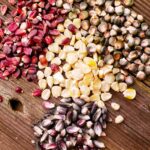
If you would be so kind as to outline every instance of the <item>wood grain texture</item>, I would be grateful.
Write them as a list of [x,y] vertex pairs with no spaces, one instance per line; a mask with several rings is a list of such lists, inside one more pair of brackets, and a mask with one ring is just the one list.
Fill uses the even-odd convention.
[[[17,80],[12,78],[8,81],[0,80],[0,95],[4,96],[4,102],[0,106],[0,150],[35,150],[34,146],[31,144],[31,140],[34,138],[32,128],[31,130],[31,125],[40,119],[44,113],[44,111],[41,105],[42,100],[39,98],[35,98],[31,96],[31,92],[38,86],[34,83],[30,83],[23,79]],[[114,93],[112,101],[118,102],[121,106],[121,110],[117,112],[113,111],[110,106],[110,102],[107,103],[108,108],[113,119],[117,114],[122,114],[125,118],[125,122],[120,125],[117,125],[113,123],[109,124],[107,130],[106,128],[107,137],[102,138],[107,147],[106,150],[150,150],[150,77],[146,81],[142,82],[136,80],[134,87],[137,91],[137,98],[133,101],[126,101],[123,97],[121,93]],[[150,24],[150,0],[135,0],[135,4],[133,9],[144,16],[147,22]],[[23,112],[15,111],[12,110],[9,104],[9,100],[13,98],[18,99],[23,105]],[[23,94],[16,94],[15,90],[14,90],[17,85],[23,88],[24,92]],[[1,0],[0,3],[7,3],[7,0]],[[51,100],[55,102],[57,100]],[[13,7],[10,8],[13,9]]]

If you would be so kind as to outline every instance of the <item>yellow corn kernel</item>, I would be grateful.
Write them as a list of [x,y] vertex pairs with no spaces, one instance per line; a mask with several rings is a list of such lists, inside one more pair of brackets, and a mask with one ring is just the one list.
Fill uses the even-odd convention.
[[87,74],[86,73],[83,79],[83,83],[88,86],[90,85],[92,80],[93,80],[93,74],[91,72]]
[[97,69],[97,63],[94,61],[95,60],[89,57],[85,57],[84,60],[85,64],[89,65],[92,69]]
[[91,96],[90,95],[90,100],[93,101],[99,101],[100,99],[100,95],[99,94],[95,94]]
[[136,96],[136,90],[132,88],[130,88],[126,89],[123,93],[124,97],[130,100],[134,99]]
[[99,78],[95,78],[93,82],[90,83],[92,83],[91,86],[93,90],[100,90],[101,86],[101,80]]

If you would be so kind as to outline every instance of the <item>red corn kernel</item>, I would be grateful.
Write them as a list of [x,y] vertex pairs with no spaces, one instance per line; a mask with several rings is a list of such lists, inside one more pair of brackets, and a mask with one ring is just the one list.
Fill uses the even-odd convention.
[[38,31],[36,30],[38,29],[34,29],[33,31],[32,29],[28,35],[28,37],[29,39],[36,35]]
[[8,0],[8,1],[11,5],[15,5],[16,4],[16,0]]
[[31,60],[32,65],[33,64],[36,64],[38,62],[38,58],[35,56],[33,56]]
[[10,54],[11,53],[11,49],[8,45],[4,45],[3,48],[3,52],[6,54]]
[[0,37],[2,38],[4,35],[4,30],[2,29],[0,29]]
[[17,35],[21,36],[26,34],[26,30],[21,29],[17,29],[15,33],[15,35]]
[[5,70],[3,73],[4,78],[5,77],[8,77],[10,74],[8,70]]
[[32,93],[32,95],[36,97],[40,97],[42,92],[42,90],[40,89],[35,89]]
[[14,72],[16,73],[13,73],[13,77],[15,78],[19,78],[21,76],[21,72],[20,69],[16,69],[18,70]]
[[58,65],[56,64],[51,64],[51,66],[50,66],[53,73],[55,73],[59,71],[60,69]]
[[60,32],[56,29],[52,29],[54,30],[50,30],[49,33],[52,35],[56,36],[60,34]]
[[28,73],[31,74],[35,74],[37,71],[38,70],[34,67],[30,67],[29,69],[28,67]]
[[62,42],[61,45],[69,45],[71,40],[69,38],[65,38]]
[[51,5],[55,5],[56,0],[48,0],[49,4]]
[[74,35],[76,33],[76,29],[78,29],[72,24],[71,23],[68,27],[68,30],[72,32]]
[[26,55],[31,55],[32,53],[32,48],[24,48],[23,50]]
[[18,27],[18,25],[14,22],[10,23],[8,26],[8,30],[12,32],[16,31]]
[[48,62],[45,56],[44,55],[40,55],[39,58],[41,64],[45,66],[46,65],[48,65]]
[[47,14],[43,16],[43,19],[51,21],[53,18],[54,20],[54,14]]
[[6,58],[6,54],[1,53],[0,56],[0,60],[5,59]]
[[1,5],[0,8],[1,14],[4,16],[6,13],[8,8],[7,5]]
[[47,36],[45,38],[45,43],[48,44],[48,45],[53,43],[54,42],[52,38],[53,37]]
[[10,65],[11,66],[7,67],[7,69],[9,72],[11,74],[15,72],[17,68],[16,66]]
[[0,21],[0,27],[2,27],[3,22],[1,18]]
[[3,98],[0,94],[0,103],[4,102],[3,101]]
[[22,62],[26,64],[29,64],[31,61],[30,57],[28,55],[24,55],[23,57],[22,55]]
[[15,91],[17,92],[15,93],[23,93],[23,89],[20,87],[16,87]]

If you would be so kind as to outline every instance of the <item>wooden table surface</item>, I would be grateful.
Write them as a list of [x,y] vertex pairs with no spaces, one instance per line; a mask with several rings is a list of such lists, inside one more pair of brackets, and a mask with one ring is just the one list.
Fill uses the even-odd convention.
[[[31,92],[38,86],[34,83],[30,83],[23,79],[17,80],[12,78],[8,81],[0,80],[0,93],[4,98],[4,102],[0,104],[0,150],[35,150],[34,146],[31,144],[31,140],[34,139],[33,132],[31,128],[32,124],[42,117],[44,111],[41,105],[42,100],[39,98],[35,98],[31,96]],[[150,150],[150,77],[146,81],[142,82],[136,80],[134,87],[137,91],[137,98],[133,101],[126,101],[123,97],[121,93],[114,93],[113,100],[121,105],[121,109],[118,113],[113,111],[110,106],[110,102],[107,103],[108,108],[113,119],[117,114],[122,114],[125,118],[125,122],[120,125],[117,125],[113,123],[109,124],[106,130],[107,136],[101,139],[106,145],[108,150]],[[133,9],[144,16],[147,22],[150,24],[150,0],[135,0],[135,4]],[[14,111],[10,106],[10,101],[12,99],[20,101],[18,107],[13,109],[18,109],[18,111]],[[25,93],[18,95],[14,90],[16,86],[21,86]],[[1,0],[0,3],[7,3],[6,0]]]

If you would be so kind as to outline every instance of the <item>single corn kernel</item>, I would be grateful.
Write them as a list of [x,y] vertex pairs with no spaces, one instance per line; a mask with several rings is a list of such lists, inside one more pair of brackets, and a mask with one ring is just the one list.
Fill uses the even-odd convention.
[[120,92],[124,92],[127,88],[127,84],[123,82],[119,83],[119,86]]
[[112,98],[112,94],[110,93],[102,93],[101,96],[101,98],[104,102],[110,100]]
[[58,56],[61,60],[65,60],[66,58],[66,52],[62,50],[58,53],[60,54]]
[[59,57],[55,57],[51,62],[51,64],[54,64],[61,65],[61,61]]
[[48,46],[48,50],[51,52],[58,54],[59,53],[61,49],[58,44],[59,43],[54,42],[56,43],[52,43],[52,44]]
[[100,101],[100,95],[99,94],[95,94],[91,96],[90,95],[90,100],[93,101]]
[[53,76],[54,80],[58,82],[59,83],[63,83],[64,81],[65,80],[63,75],[59,72],[55,73]]
[[53,52],[48,51],[46,54],[46,58],[49,63],[55,56]]
[[41,97],[43,100],[47,100],[51,97],[50,96],[51,93],[49,89],[46,89],[42,91]]
[[87,86],[80,86],[80,90],[82,95],[89,96],[90,94],[90,88]]
[[71,97],[76,98],[80,97],[80,92],[79,88],[74,86],[75,87],[72,87],[69,89]]
[[51,75],[52,73],[52,71],[50,67],[46,67],[44,71],[44,76],[47,77]]
[[73,35],[70,42],[70,45],[74,46],[76,38],[75,35]]
[[76,27],[78,30],[81,26],[81,19],[77,18],[73,20],[73,23]]
[[76,52],[71,52],[73,53],[68,53],[66,58],[66,62],[67,62],[72,65],[73,64],[76,62],[77,62],[78,58],[78,56]]
[[85,61],[83,62],[92,68],[90,69],[97,69],[97,64],[93,59],[89,57],[85,57],[83,61]]
[[71,96],[69,90],[68,89],[64,89],[63,91],[62,89],[61,95],[62,97],[67,98]]
[[39,70],[38,72],[37,70],[37,76],[38,80],[45,78],[44,77],[44,73],[43,72]]
[[47,83],[50,88],[53,86],[54,82],[54,80],[52,76],[48,76],[46,79]]
[[115,123],[118,124],[122,123],[124,120],[123,116],[119,115],[115,118]]
[[112,83],[115,81],[115,75],[114,77],[113,73],[109,73],[105,75],[104,80],[111,84]]
[[84,75],[81,71],[80,69],[75,69],[71,71],[71,77],[75,80],[81,80],[84,76]]
[[136,90],[131,88],[126,89],[123,93],[124,97],[130,100],[134,99],[136,96]]
[[113,82],[111,85],[111,89],[112,89],[117,92],[119,92],[119,86],[118,82]]
[[45,89],[47,86],[47,81],[44,79],[40,79],[38,83],[38,84],[40,88],[41,89]]
[[110,84],[108,82],[104,81],[102,81],[101,84],[101,91],[104,92],[109,92],[110,90]]
[[57,98],[61,96],[61,94],[62,88],[59,86],[53,86],[51,90],[53,97]]
[[66,72],[70,71],[71,67],[71,65],[67,63],[63,65],[63,71]]
[[111,105],[112,108],[117,111],[120,109],[120,105],[118,103],[112,102]]
[[64,25],[62,24],[58,24],[57,29],[58,31],[63,32],[64,32],[65,28],[64,30]]

